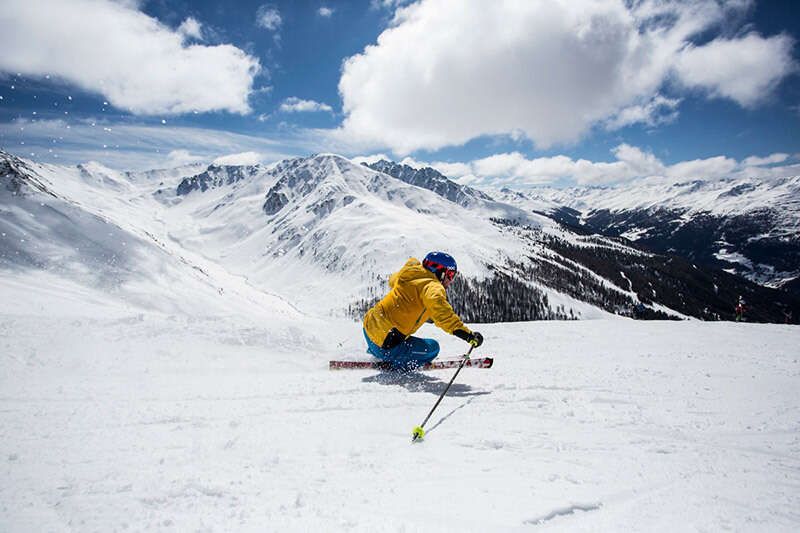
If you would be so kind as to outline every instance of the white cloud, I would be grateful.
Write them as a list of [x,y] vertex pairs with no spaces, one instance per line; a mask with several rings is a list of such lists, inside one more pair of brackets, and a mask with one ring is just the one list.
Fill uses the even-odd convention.
[[743,164],[747,166],[766,166],[784,162],[789,158],[789,154],[783,153],[775,153],[765,157],[750,156],[743,161]]
[[318,9],[318,15],[326,18],[330,18],[333,14],[334,13],[334,9],[329,7],[323,6]]
[[[735,13],[748,8],[749,2],[722,3],[715,0],[665,1],[594,0],[502,2],[457,2],[453,0],[422,0],[397,10],[391,25],[363,52],[345,60],[339,86],[345,117],[340,134],[375,149],[388,148],[401,155],[420,149],[432,150],[463,143],[480,136],[521,134],[543,147],[576,141],[597,124],[613,129],[639,122],[652,125],[675,118],[680,95],[664,95],[665,88],[680,90],[672,80],[750,105],[756,92],[768,91],[789,72],[788,37],[764,38],[752,33],[727,47],[721,40],[690,48],[690,39],[702,32],[715,31]],[[696,66],[703,60],[715,61],[725,49],[737,53],[725,56],[723,66],[712,65],[701,75]],[[752,68],[752,79],[737,85],[735,78]],[[753,64],[764,59],[765,65]]]
[[190,154],[189,150],[183,149],[179,149],[168,152],[167,156],[166,167],[172,167],[181,166],[201,162],[207,160],[202,156]]
[[96,120],[66,122],[62,120],[17,120],[0,124],[0,147],[15,154],[50,163],[75,164],[93,160],[119,170],[141,170],[155,168],[165,168],[189,162],[193,159],[200,161],[212,161],[216,158],[230,154],[249,152],[260,154],[262,159],[273,161],[319,151],[317,139],[309,139],[301,135],[288,133],[280,140],[208,129],[162,125],[126,124],[109,124]]
[[410,2],[412,0],[371,0],[370,5],[371,9],[393,9],[397,7],[401,6]]
[[252,165],[260,164],[263,160],[263,155],[256,152],[249,151],[251,152],[245,152],[227,155],[216,158],[213,162],[213,164],[218,165],[239,166]]
[[773,154],[765,158],[749,157],[739,162],[733,158],[722,156],[680,162],[670,165],[664,163],[651,153],[627,144],[622,144],[611,150],[616,160],[609,162],[600,162],[583,159],[576,160],[563,155],[529,159],[519,152],[503,153],[463,163],[415,162],[415,168],[430,166],[462,184],[491,187],[512,186],[524,188],[542,185],[608,185],[639,179],[682,181],[699,180],[710,181],[727,178],[745,177],[759,179],[770,179],[800,174],[800,165],[794,164],[764,168],[763,165],[782,163],[789,159],[788,154]]
[[664,164],[653,154],[649,152],[645,152],[639,148],[623,143],[614,148],[612,152],[619,161],[627,165],[633,175],[644,176],[650,176],[662,174],[665,170]]
[[279,11],[276,7],[264,4],[257,9],[256,18],[256,24],[260,27],[264,28],[270,31],[275,31],[279,30],[282,24],[282,18]]
[[717,156],[710,158],[687,161],[678,163],[667,168],[666,173],[667,177],[679,180],[701,180],[708,181],[722,178],[729,177],[738,166],[737,160],[723,156]]
[[792,58],[793,39],[786,35],[778,35],[766,39],[755,33],[750,33],[744,37],[733,39],[717,39],[705,45],[698,47],[690,45],[681,51],[677,59],[676,70],[682,82],[688,86],[707,90],[713,96],[729,98],[746,107],[752,107],[771,94],[776,85],[795,68]]
[[203,40],[202,27],[201,23],[192,17],[188,17],[188,18],[184,20],[180,26],[179,26],[177,31],[185,37],[183,38],[193,38],[199,40]]
[[295,97],[289,97],[280,105],[279,110],[282,112],[290,113],[299,112],[319,112],[323,111],[332,113],[333,109],[329,105],[311,100],[305,100]]
[[607,130],[616,130],[626,126],[641,123],[652,126],[673,122],[677,118],[678,113],[677,109],[681,99],[667,98],[658,94],[646,102],[641,104],[635,104],[621,109],[604,123]]
[[373,154],[365,156],[357,156],[350,159],[355,163],[359,164],[363,163],[372,164],[382,160],[387,160],[391,161],[393,159],[385,154],[382,153],[378,154]]
[[48,75],[62,79],[85,90],[101,94],[116,107],[138,114],[178,114],[187,112],[224,110],[244,114],[250,111],[248,97],[252,89],[253,79],[260,70],[259,60],[231,45],[184,45],[185,34],[171,29],[127,3],[104,0],[42,0],[35,2],[24,0],[4,0],[0,20],[0,70],[36,77]]

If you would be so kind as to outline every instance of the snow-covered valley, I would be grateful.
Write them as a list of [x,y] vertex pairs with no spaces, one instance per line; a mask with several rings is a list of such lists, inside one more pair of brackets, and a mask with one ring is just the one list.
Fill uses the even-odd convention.
[[[487,339],[480,351],[497,357],[492,370],[465,369],[430,422],[425,441],[411,445],[410,432],[428,411],[452,373],[441,371],[399,376],[373,371],[328,371],[329,358],[359,358],[364,350],[358,323],[271,310],[237,313],[199,304],[197,314],[146,312],[77,286],[48,284],[48,279],[3,277],[0,283],[0,344],[3,353],[0,406],[2,472],[0,522],[4,531],[178,530],[316,531],[796,531],[800,522],[800,399],[796,394],[800,372],[800,330],[795,326],[691,322],[643,322],[624,319],[479,325]],[[440,340],[445,356],[462,353],[464,343],[426,325],[422,332]]]

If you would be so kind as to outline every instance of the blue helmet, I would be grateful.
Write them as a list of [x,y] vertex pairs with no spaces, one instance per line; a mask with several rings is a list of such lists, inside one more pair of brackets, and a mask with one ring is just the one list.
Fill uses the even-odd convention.
[[445,287],[449,286],[455,276],[457,269],[457,265],[455,259],[447,253],[435,251],[427,254],[423,261],[423,267],[435,274]]

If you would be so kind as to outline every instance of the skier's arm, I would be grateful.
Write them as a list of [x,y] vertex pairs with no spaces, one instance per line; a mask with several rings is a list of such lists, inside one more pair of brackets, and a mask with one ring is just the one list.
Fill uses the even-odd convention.
[[393,273],[395,274],[390,275],[388,283],[389,283],[390,290],[395,288],[399,276],[399,272]]
[[425,306],[434,322],[435,325],[450,334],[453,334],[455,330],[461,330],[471,333],[460,318],[455,312],[447,300],[444,287],[440,284],[435,282],[431,282],[424,287],[421,295]]

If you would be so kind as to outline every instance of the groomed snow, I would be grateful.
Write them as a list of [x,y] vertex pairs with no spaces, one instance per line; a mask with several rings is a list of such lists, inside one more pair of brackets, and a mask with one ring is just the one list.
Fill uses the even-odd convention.
[[[360,325],[272,311],[238,313],[198,301],[193,315],[145,312],[74,285],[27,290],[24,277],[0,277],[0,435],[0,530],[7,531],[497,531],[791,531],[800,530],[800,327],[792,326],[689,322],[637,322],[624,319],[479,325],[487,340],[479,352],[497,356],[493,370],[465,369],[429,423],[425,442],[411,445],[409,432],[422,420],[451,375],[451,370],[397,377],[375,371],[328,371],[328,359],[363,356]],[[440,340],[445,354],[458,355],[464,344],[428,326],[422,331]]]

